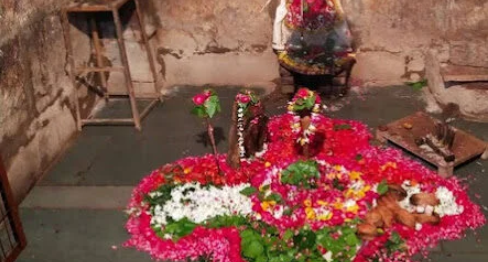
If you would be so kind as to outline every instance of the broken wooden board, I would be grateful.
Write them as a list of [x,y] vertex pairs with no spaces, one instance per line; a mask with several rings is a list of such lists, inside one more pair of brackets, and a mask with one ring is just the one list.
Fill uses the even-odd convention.
[[466,66],[454,65],[448,64],[441,68],[441,73],[445,82],[467,82],[488,81],[488,68],[476,67]]
[[455,156],[454,162],[446,162],[443,157],[427,147],[418,146],[414,139],[422,138],[435,131],[435,125],[441,121],[431,117],[425,113],[421,112],[416,113],[391,123],[385,126],[378,128],[376,135],[378,140],[384,142],[389,141],[437,167],[440,175],[444,177],[448,177],[452,175],[455,167],[483,154],[488,148],[488,143],[487,143],[464,131],[453,127],[456,133],[452,148],[451,149]]

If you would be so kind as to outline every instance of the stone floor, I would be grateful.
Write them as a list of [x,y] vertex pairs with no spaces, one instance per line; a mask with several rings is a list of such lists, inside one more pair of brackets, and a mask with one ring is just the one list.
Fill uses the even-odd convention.
[[[85,127],[62,158],[45,176],[21,205],[20,213],[29,244],[18,260],[22,262],[69,262],[150,261],[149,256],[144,253],[122,248],[121,244],[128,238],[124,228],[126,216],[123,210],[132,189],[144,176],[161,165],[186,156],[199,155],[210,152],[201,121],[189,114],[191,107],[191,97],[200,89],[193,87],[176,88],[174,95],[154,109],[143,123],[142,133],[131,127]],[[377,126],[405,116],[423,108],[419,92],[404,86],[385,88],[355,89],[346,97],[326,100],[332,117],[360,120],[369,125],[372,131]],[[449,262],[459,261],[488,262],[488,231],[486,227],[475,233],[469,232],[467,238],[459,241],[443,243],[433,251],[428,259]],[[456,175],[466,180],[470,186],[470,194],[475,201],[483,205],[488,205],[488,161],[475,160],[455,170]],[[225,152],[232,99],[239,88],[217,88],[224,111],[215,120],[217,140],[220,152]],[[455,120],[454,125],[471,132],[488,142],[488,124],[484,124]],[[272,94],[266,103],[269,115],[285,112],[286,98],[278,94]],[[103,114],[116,115],[127,114],[125,102],[115,102],[104,109]],[[488,209],[483,206],[486,215]]]

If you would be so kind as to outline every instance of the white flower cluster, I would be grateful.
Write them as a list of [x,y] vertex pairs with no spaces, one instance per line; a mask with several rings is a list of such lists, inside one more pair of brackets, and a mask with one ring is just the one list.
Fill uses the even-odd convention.
[[239,105],[237,117],[237,130],[238,140],[239,154],[241,161],[244,160],[245,156],[244,137],[243,130],[244,132],[244,118],[243,120],[244,114],[244,107]]
[[412,186],[409,180],[403,182],[402,187],[407,193],[407,197],[401,201],[399,203],[402,208],[412,213],[413,212],[416,210],[416,207],[411,204],[410,201],[411,197],[416,194],[421,193],[421,189],[419,185]]
[[448,216],[453,215],[458,215],[464,212],[464,207],[459,205],[456,203],[456,199],[451,191],[449,190],[445,187],[439,187],[436,191],[435,196],[440,200],[440,204],[434,208],[434,211],[442,217],[448,215]]
[[224,186],[220,188],[212,186],[205,188],[199,184],[193,184],[185,184],[179,187],[174,188],[171,192],[171,199],[163,205],[156,205],[151,208],[152,217],[151,222],[151,226],[160,227],[166,225],[168,217],[174,220],[179,220],[186,217],[191,221],[197,223],[201,223],[213,217],[225,215],[239,215],[246,216],[252,214],[252,204],[251,199],[239,193],[250,184],[241,184],[237,186]]
[[399,203],[401,207],[412,213],[414,212],[431,214],[433,212],[437,214],[441,217],[446,216],[459,215],[464,211],[464,207],[457,204],[456,199],[452,192],[447,188],[442,186],[438,187],[435,193],[437,199],[439,200],[440,204],[434,207],[429,206],[423,207],[418,206],[413,206],[410,202],[411,196],[416,194],[421,193],[421,189],[419,185],[411,186],[410,181],[405,181],[401,186],[407,191],[407,197]]

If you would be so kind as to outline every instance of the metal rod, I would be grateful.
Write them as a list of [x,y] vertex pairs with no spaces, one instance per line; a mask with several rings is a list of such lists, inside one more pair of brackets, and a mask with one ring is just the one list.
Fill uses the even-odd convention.
[[137,107],[132,80],[131,78],[129,65],[126,51],[125,44],[123,38],[123,34],[120,17],[117,9],[113,9],[112,12],[116,29],[117,40],[119,48],[121,59],[124,69],[124,74],[130,102],[132,111],[134,125],[137,130],[141,130],[141,126],[139,113]]
[[64,33],[65,43],[67,54],[67,58],[69,65],[68,73],[72,83],[73,87],[73,94],[74,98],[75,110],[76,123],[78,131],[82,130],[81,116],[77,90],[76,79],[74,71],[75,69],[75,63],[73,55],[73,51],[70,34],[70,27],[68,14],[66,11],[62,11],[62,24],[64,29]]

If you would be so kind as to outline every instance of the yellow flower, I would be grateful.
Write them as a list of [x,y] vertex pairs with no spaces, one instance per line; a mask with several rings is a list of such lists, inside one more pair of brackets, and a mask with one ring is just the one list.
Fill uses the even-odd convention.
[[310,220],[313,220],[317,217],[316,216],[314,209],[310,207],[307,207],[305,210],[306,214],[306,218]]
[[340,171],[342,170],[342,166],[338,165],[335,165],[334,168],[335,170]]
[[350,179],[354,180],[358,180],[360,179],[362,174],[361,172],[353,171],[349,173],[349,175]]
[[322,206],[325,206],[329,204],[328,202],[320,200],[318,200],[317,203]]
[[190,167],[188,167],[184,169],[184,174],[189,174],[192,170],[192,168]]
[[261,208],[265,211],[266,211],[271,207],[275,205],[276,205],[276,201],[263,201],[261,204]]
[[337,200],[333,205],[334,208],[337,209],[342,209],[343,207],[343,203],[339,200]]
[[357,204],[353,204],[355,205],[352,205],[346,208],[348,209],[345,209],[349,212],[353,213],[357,213],[359,209],[359,206]]
[[331,219],[333,215],[333,213],[329,212],[327,214],[323,214],[318,216],[318,219],[321,220],[326,221]]
[[293,126],[293,128],[298,128],[296,129],[300,128],[301,124],[300,126],[300,123],[294,123]]
[[334,178],[340,179],[342,178],[342,174],[340,173],[329,173],[326,175],[327,179],[331,180],[336,179]]
[[397,167],[397,166],[396,162],[388,162],[382,166],[381,167],[381,171],[384,171],[389,168],[396,169]]
[[267,168],[271,166],[271,163],[269,162],[265,162],[265,167]]
[[312,206],[312,202],[311,199],[305,199],[307,200],[303,200],[305,201],[303,202],[306,207],[311,207]]
[[287,110],[289,111],[293,111],[294,108],[293,105],[288,105]]

